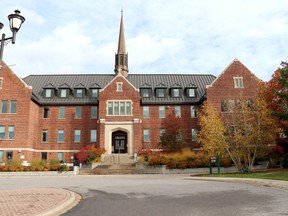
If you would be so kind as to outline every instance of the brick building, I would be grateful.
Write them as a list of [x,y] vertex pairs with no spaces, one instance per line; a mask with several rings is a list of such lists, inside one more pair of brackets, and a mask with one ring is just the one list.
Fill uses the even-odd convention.
[[189,142],[192,147],[198,147],[195,138],[198,128],[197,110],[206,99],[217,107],[220,112],[223,101],[242,95],[251,99],[255,93],[258,80],[243,64],[236,59],[224,71],[217,79],[213,75],[181,74],[130,74],[128,67],[128,56],[126,52],[123,21],[123,16],[121,16],[118,49],[115,59],[115,72],[110,74],[52,75],[31,75],[22,79],[17,76],[8,66],[3,63],[0,75],[0,161],[8,159],[20,159],[24,161],[29,161],[33,158],[49,160],[57,158],[65,162],[72,162],[75,154],[83,146],[93,144],[106,149],[106,154],[126,154],[131,155],[143,149],[153,149],[157,148],[162,128],[161,122],[172,112],[180,116],[189,134]]

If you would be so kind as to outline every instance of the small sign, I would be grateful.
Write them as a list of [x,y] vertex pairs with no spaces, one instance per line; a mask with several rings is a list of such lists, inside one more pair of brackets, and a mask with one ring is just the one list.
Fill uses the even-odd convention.
[[215,156],[211,156],[213,157],[210,157],[210,162],[212,163],[216,163],[217,159]]

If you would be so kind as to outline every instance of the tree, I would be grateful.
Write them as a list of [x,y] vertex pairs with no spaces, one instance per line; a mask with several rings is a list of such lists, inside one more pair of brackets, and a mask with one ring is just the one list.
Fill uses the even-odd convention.
[[85,162],[99,162],[101,157],[101,155],[105,153],[105,149],[101,148],[94,147],[96,146],[94,145],[87,145],[79,150],[80,151],[76,154],[76,158],[82,163]]
[[253,165],[255,160],[256,156],[261,154],[267,152],[268,147],[274,144],[275,140],[278,130],[277,125],[269,109],[265,100],[261,97],[257,95],[252,102],[243,100],[238,100],[236,104],[232,108],[229,112],[225,113],[222,118],[226,127],[226,133],[227,141],[229,144],[227,151],[235,165],[237,166],[240,172],[247,172],[251,171]]
[[228,111],[220,114],[216,111],[210,105],[204,104],[200,112],[199,123],[201,127],[199,134],[199,141],[205,150],[218,154],[221,154],[226,151],[240,172],[246,172],[251,170],[255,160],[256,156],[263,152],[265,152],[270,145],[274,144],[275,140],[275,136],[277,133],[277,126],[274,119],[271,114],[264,99],[257,96],[252,102],[249,100],[229,100],[231,103]]
[[179,117],[175,117],[175,112],[171,112],[163,121],[162,124],[162,128],[163,130],[161,135],[160,136],[160,141],[158,145],[161,149],[162,147],[164,151],[171,152],[178,152],[182,150],[183,148],[187,146],[187,133],[184,126],[183,120]]
[[198,142],[202,145],[204,150],[208,152],[211,155],[216,155],[221,156],[225,152],[228,147],[228,141],[227,143],[225,134],[226,130],[219,114],[211,105],[209,105],[205,102],[201,108],[201,109],[198,115],[200,127],[201,129],[198,134]]

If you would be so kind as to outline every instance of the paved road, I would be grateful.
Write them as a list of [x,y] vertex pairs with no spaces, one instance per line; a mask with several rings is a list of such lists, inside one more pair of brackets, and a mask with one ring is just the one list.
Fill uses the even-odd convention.
[[288,215],[288,193],[268,187],[261,187],[238,183],[230,183],[206,181],[194,180],[188,180],[186,175],[125,175],[123,176],[81,176],[59,177],[13,177],[0,179],[0,190],[48,187],[63,188],[80,193],[83,197],[83,201],[74,208],[66,213],[65,216],[72,216],[76,215],[87,216],[93,215],[110,216],[134,215],[139,216],[145,215],[146,216],[162,215],[169,216],[186,216],[194,215],[198,216],[207,215],[235,216],[250,215]]

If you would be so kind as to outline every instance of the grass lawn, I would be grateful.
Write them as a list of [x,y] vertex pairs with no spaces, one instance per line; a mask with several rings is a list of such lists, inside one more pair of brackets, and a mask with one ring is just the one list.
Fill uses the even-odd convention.
[[217,174],[213,174],[209,175],[210,174],[204,175],[201,176],[210,177],[208,176],[214,177],[222,177],[247,178],[267,179],[276,180],[281,180],[288,181],[288,169],[282,169],[280,170],[268,170],[264,172],[247,173],[243,174],[239,173],[220,174],[219,176]]

